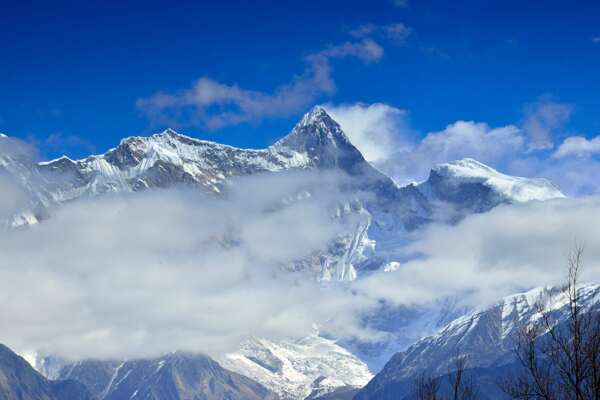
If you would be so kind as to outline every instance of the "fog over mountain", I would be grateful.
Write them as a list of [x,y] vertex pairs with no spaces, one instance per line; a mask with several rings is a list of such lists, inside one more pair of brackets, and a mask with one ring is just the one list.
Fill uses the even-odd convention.
[[[239,380],[253,397],[266,398],[273,393],[285,398],[313,397],[340,389],[354,390],[366,384],[394,354],[471,310],[491,305],[500,298],[526,289],[561,283],[563,257],[573,239],[600,240],[600,230],[589,216],[599,212],[600,202],[595,197],[569,199],[547,179],[509,176],[470,158],[432,165],[426,181],[401,186],[368,162],[326,110],[318,106],[305,115],[289,134],[266,149],[242,149],[197,139],[169,130],[146,137],[129,137],[105,153],[74,161],[67,157],[39,162],[34,149],[11,137],[0,137],[0,187],[5,194],[0,201],[0,214],[5,228],[0,232],[0,324],[4,327],[0,339],[25,355],[42,371],[51,377],[72,378],[75,364],[103,370],[106,382],[85,383],[105,399],[118,399],[145,391],[154,395],[168,384],[148,373],[165,360],[174,364],[172,376],[215,365],[201,353],[213,357],[225,367],[258,382]],[[111,387],[126,365],[139,379],[123,388]],[[600,253],[590,248],[587,279],[597,277]],[[181,393],[196,393],[200,386],[175,385]],[[80,380],[92,373],[81,369]],[[210,393],[230,390],[229,384]],[[181,350],[180,357],[164,355]]]

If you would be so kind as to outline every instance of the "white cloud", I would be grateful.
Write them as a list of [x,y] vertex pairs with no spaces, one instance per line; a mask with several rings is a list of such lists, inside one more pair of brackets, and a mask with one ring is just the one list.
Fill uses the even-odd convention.
[[580,136],[572,136],[565,139],[553,156],[555,158],[561,158],[569,156],[587,156],[600,153],[600,136],[598,136],[588,140],[587,138]]
[[529,147],[533,150],[548,149],[553,147],[553,137],[564,125],[570,117],[573,111],[573,107],[568,104],[554,102],[546,98],[543,98],[536,102],[526,105],[524,109],[525,116],[521,124],[523,129],[528,136],[529,140]]
[[444,162],[448,162],[467,157],[473,158],[492,166],[501,164],[523,150],[525,140],[520,130],[512,125],[496,128],[492,128],[486,124],[472,121],[458,121],[446,127],[443,131],[430,133],[411,148],[398,150],[387,159],[380,161],[376,165],[395,179],[399,183],[404,184],[425,179],[433,165]]
[[[241,339],[254,335],[273,339],[296,337],[311,333],[315,322],[341,335],[365,335],[356,318],[368,303],[337,287],[323,288],[305,274],[284,272],[281,267],[320,248],[339,232],[340,226],[330,218],[328,205],[339,198],[335,190],[337,176],[299,173],[258,176],[237,181],[226,199],[206,198],[197,193],[177,191],[157,191],[78,202],[67,205],[45,222],[32,228],[0,233],[0,342],[9,344],[19,351],[36,350],[72,358],[93,357],[139,357],[154,356],[177,349],[215,354],[235,349]],[[295,196],[309,189],[311,196]]]
[[256,121],[271,117],[284,117],[304,110],[322,96],[335,93],[335,85],[331,72],[330,60],[351,57],[357,58],[363,62],[370,63],[379,61],[383,55],[384,49],[372,39],[365,38],[358,41],[332,45],[319,52],[308,55],[305,59],[305,69],[303,73],[292,78],[290,82],[283,84],[270,93],[261,91],[245,89],[233,84],[226,84],[207,77],[200,78],[189,87],[174,93],[159,92],[149,97],[137,99],[136,107],[154,122],[172,125],[203,125],[211,129],[224,126]]
[[405,122],[406,111],[381,103],[368,104],[356,103],[347,105],[326,104],[324,107],[334,120],[338,122],[351,141],[361,152],[368,161],[375,162],[386,159],[404,145],[402,141],[406,142],[409,136],[409,131]]
[[403,43],[412,32],[412,29],[402,23],[393,23],[386,25],[381,25],[369,24],[361,25],[349,31],[350,35],[358,38],[362,38],[373,35],[384,37],[398,43]]
[[328,47],[328,48],[318,53],[317,55],[327,58],[344,58],[350,56],[355,57],[366,63],[375,62],[379,61],[382,57],[384,52],[383,48],[371,39],[366,38],[358,42],[346,42],[342,44]]
[[597,44],[599,44],[600,42],[600,37],[593,37],[592,39],[592,43]]
[[499,207],[488,213],[468,217],[456,226],[433,225],[405,250],[422,256],[402,264],[396,271],[385,274],[374,274],[357,283],[355,290],[364,295],[399,304],[427,304],[452,296],[457,296],[469,306],[483,306],[509,294],[539,286],[562,284],[566,271],[566,254],[578,240],[586,243],[584,280],[595,280],[600,272],[600,248],[594,244],[600,243],[600,227],[592,216],[600,213],[600,197],[581,199],[554,200]]

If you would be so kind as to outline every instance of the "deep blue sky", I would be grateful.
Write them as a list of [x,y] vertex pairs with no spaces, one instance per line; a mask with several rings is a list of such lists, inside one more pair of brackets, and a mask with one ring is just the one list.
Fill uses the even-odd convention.
[[[445,1],[409,0],[406,7],[397,7],[390,1],[343,1],[307,2],[291,1],[213,2],[41,2],[1,1],[0,6],[0,132],[42,143],[47,157],[65,152],[76,158],[92,151],[103,152],[123,137],[162,130],[163,126],[154,126],[135,108],[136,99],[161,91],[181,90],[201,76],[268,93],[304,70],[303,57],[327,46],[349,40],[347,30],[368,23],[381,25],[402,22],[413,30],[404,45],[381,42],[386,52],[379,63],[365,64],[351,58],[332,61],[337,91],[333,96],[323,96],[315,102],[383,102],[409,111],[411,125],[420,133],[438,130],[459,119],[484,121],[494,126],[519,122],[525,104],[547,94],[576,108],[568,129],[591,137],[600,133],[600,45],[591,39],[600,36],[600,1]],[[191,126],[179,129],[187,134],[240,146],[264,147],[289,129],[302,112],[283,118],[272,118],[213,131]],[[50,136],[59,134],[64,139],[43,143]]]

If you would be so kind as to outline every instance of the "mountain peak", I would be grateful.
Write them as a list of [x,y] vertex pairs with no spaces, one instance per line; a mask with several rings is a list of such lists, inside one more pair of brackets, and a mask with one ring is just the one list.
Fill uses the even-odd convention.
[[296,151],[309,152],[319,147],[328,146],[339,147],[345,145],[351,145],[349,139],[342,130],[339,124],[320,106],[315,106],[313,109],[305,114],[288,135],[276,142],[275,147],[286,147]]
[[155,135],[156,136],[167,137],[171,137],[178,138],[183,136],[171,128],[168,128]]
[[312,110],[305,114],[288,135],[276,142],[272,147],[277,150],[282,150],[286,149],[305,154],[318,166],[327,168],[340,167],[348,172],[353,169],[355,165],[365,163],[363,156],[350,141],[337,122],[320,106],[315,106]]
[[317,105],[313,107],[310,111],[306,113],[297,125],[298,126],[305,126],[317,124],[324,121],[328,122],[330,121],[335,122],[322,106]]
[[524,202],[532,200],[547,200],[555,198],[565,198],[564,194],[548,180],[543,178],[530,178],[507,175],[500,172],[493,168],[471,158],[465,158],[448,163],[439,164],[432,168],[429,180],[429,182],[444,182],[445,192],[450,189],[448,185],[452,186],[456,186],[464,184],[481,184],[490,189],[504,198],[512,202]]

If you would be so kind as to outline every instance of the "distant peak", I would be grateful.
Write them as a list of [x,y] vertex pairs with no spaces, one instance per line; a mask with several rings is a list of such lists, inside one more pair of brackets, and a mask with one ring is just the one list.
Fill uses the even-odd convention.
[[324,121],[330,121],[337,124],[322,106],[317,105],[313,107],[310,111],[306,113],[297,125],[302,127],[307,126],[314,125]]
[[119,147],[133,147],[138,148],[143,147],[147,147],[149,143],[153,143],[159,141],[170,141],[170,139],[176,139],[178,140],[184,136],[178,133],[174,129],[168,128],[161,132],[155,133],[150,136],[131,136],[121,139]]
[[1,133],[0,134],[0,138],[8,138],[8,135]]
[[522,202],[533,200],[545,200],[566,197],[551,182],[543,178],[530,178],[507,175],[500,172],[493,168],[471,158],[464,158],[453,162],[440,164],[432,168],[432,173],[429,180],[431,180],[434,175],[445,180],[456,184],[465,183],[480,183],[492,189],[511,201]]
[[168,128],[166,129],[159,134],[162,135],[166,135],[177,136],[181,136],[180,134],[173,129],[172,128]]

